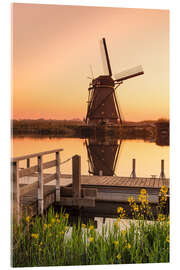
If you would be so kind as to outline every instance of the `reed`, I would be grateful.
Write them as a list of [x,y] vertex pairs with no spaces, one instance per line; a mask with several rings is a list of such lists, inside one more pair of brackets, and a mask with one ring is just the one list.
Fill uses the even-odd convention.
[[[75,224],[71,225],[68,214],[62,211],[56,214],[52,207],[45,216],[32,219],[29,217],[25,217],[20,225],[13,224],[12,255],[12,267],[44,266],[88,265],[109,264],[150,263],[169,262],[169,218],[164,212],[167,193],[167,187],[162,187],[160,193],[160,204],[158,209],[159,213],[156,219],[152,220],[151,208],[148,202],[148,195],[144,188],[139,196],[139,204],[135,203],[133,197],[129,198],[129,202],[132,212],[133,219],[128,222],[128,226],[124,227],[124,223],[126,216],[125,210],[120,206],[117,210],[117,218],[112,225],[102,225],[102,229],[99,231],[95,229],[92,223],[82,224],[81,219]],[[147,219],[151,216],[151,222]]]

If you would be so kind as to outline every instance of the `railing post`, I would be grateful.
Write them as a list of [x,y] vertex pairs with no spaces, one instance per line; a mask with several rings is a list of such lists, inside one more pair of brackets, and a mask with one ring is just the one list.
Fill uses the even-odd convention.
[[59,202],[60,200],[60,153],[58,152],[56,152],[56,202]]
[[27,158],[27,168],[30,168],[30,160],[31,159]]
[[165,178],[164,167],[164,160],[161,160],[161,169],[160,178],[164,179]]
[[43,212],[44,205],[43,198],[43,170],[42,157],[41,155],[37,157],[38,161],[38,214],[41,214],[42,216]]
[[136,170],[135,172],[136,166],[136,159],[132,159],[132,171],[131,176],[132,178],[136,178]]
[[101,170],[99,170],[99,176],[103,176],[103,171]]
[[72,191],[73,197],[80,198],[81,196],[81,157],[79,155],[75,155],[74,157],[73,155],[72,162]]
[[17,224],[21,223],[20,222],[20,197],[19,180],[19,162],[17,161],[15,162],[13,162],[13,180],[12,178],[13,182],[12,184],[13,190],[13,214],[15,214],[15,216]]

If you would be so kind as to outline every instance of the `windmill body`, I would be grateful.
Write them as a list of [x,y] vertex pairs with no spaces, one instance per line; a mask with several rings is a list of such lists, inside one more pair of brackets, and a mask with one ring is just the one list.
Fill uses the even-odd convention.
[[115,80],[112,78],[112,74],[109,57],[106,44],[105,38],[103,38],[101,42],[105,69],[107,75],[102,75],[92,80],[88,89],[89,90],[88,105],[86,117],[86,122],[88,125],[109,124],[116,124],[120,122],[122,125],[122,119],[116,97],[115,91],[120,84],[125,80],[137,76],[144,74],[141,66],[136,67],[122,72],[114,76]]

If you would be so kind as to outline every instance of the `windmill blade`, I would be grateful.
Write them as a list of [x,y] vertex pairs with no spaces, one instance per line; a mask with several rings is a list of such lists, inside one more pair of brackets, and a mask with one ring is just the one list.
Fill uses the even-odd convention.
[[106,75],[112,76],[112,73],[110,63],[109,57],[106,44],[105,38],[104,37],[101,41],[100,39],[100,48],[103,65],[104,73]]
[[130,69],[124,71],[115,75],[114,74],[115,80],[115,81],[119,82],[120,81],[126,80],[130,78],[144,74],[144,72],[141,65],[134,67]]

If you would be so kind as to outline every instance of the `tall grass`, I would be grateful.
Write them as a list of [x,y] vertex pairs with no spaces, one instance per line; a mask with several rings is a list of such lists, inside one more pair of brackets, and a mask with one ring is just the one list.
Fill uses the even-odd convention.
[[126,215],[125,211],[121,206],[117,210],[118,216],[112,225],[102,225],[102,231],[97,231],[91,223],[86,224],[82,224],[80,218],[77,224],[70,225],[69,217],[67,213],[56,213],[51,208],[45,216],[32,219],[29,217],[25,217],[20,225],[13,224],[12,263],[13,267],[38,266],[54,266],[77,265],[119,264],[134,263],[148,263],[169,262],[169,218],[162,212],[164,205],[164,199],[166,194],[161,194],[163,198],[159,214],[157,219],[149,222],[146,215],[151,215],[151,210],[147,198],[147,194],[142,191],[139,198],[140,202],[138,208],[133,198],[129,198],[129,202],[134,218],[124,230],[122,226]]

